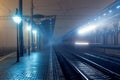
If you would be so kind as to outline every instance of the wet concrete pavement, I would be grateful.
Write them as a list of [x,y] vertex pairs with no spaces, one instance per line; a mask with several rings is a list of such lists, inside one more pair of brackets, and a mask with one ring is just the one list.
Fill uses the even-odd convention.
[[20,62],[18,63],[16,63],[16,59],[15,56],[10,57],[6,59],[5,60],[0,62],[0,80],[47,80],[48,71],[49,57],[49,53],[47,52],[42,53],[44,52],[34,52],[36,53],[31,53],[31,55],[29,56],[25,56],[20,58]]

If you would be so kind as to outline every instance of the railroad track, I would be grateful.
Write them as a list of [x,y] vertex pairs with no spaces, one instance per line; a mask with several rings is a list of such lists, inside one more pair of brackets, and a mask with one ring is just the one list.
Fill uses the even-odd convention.
[[76,72],[76,71],[73,67],[63,55],[61,55],[61,53],[57,51],[55,51],[59,62],[62,69],[62,71],[64,75],[66,80],[84,80],[84,79],[83,75],[82,77],[80,73]]
[[66,63],[69,63],[72,67],[73,68],[74,68],[77,73],[80,73],[78,74],[84,78],[82,79],[89,80],[94,80],[98,79],[105,80],[119,80],[120,79],[120,75],[119,74],[104,67],[86,58],[79,55],[73,54],[75,53],[70,52],[63,50],[65,51],[56,50],[60,52],[59,54],[61,54],[61,55],[66,61]]
[[106,58],[103,54],[104,57],[98,56],[94,54],[86,53],[81,52],[83,53],[79,52],[81,53],[79,53],[75,51],[74,52],[72,51],[68,51],[68,50],[66,51],[72,54],[72,55],[76,55],[75,56],[80,58],[86,62],[91,63],[91,65],[103,71],[106,70],[104,71],[109,73],[110,71],[111,74],[115,74],[112,76],[120,77],[120,65],[119,60],[114,58],[108,57],[106,55]]

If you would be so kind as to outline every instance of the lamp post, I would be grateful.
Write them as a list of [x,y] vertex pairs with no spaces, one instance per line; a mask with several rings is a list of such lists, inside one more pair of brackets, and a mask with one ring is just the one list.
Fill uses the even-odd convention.
[[16,24],[17,22],[17,62],[19,62],[19,54],[20,56],[19,47],[19,24],[20,24],[22,20],[21,17],[19,17],[18,9],[16,9],[16,13],[14,17],[13,15],[13,20]]
[[30,40],[31,28],[32,28],[30,24],[27,28],[28,32],[28,55],[30,55]]

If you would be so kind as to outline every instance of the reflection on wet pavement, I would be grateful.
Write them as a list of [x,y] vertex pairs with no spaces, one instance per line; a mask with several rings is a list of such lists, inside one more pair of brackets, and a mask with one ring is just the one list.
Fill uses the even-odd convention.
[[[8,65],[8,69],[4,70],[1,72],[0,73],[0,80],[46,80],[47,73],[48,67],[49,58],[49,54],[43,53],[32,53],[31,56],[22,57],[20,62],[12,65],[12,66],[9,67]],[[1,64],[0,62],[1,65],[0,66],[2,66],[2,62]],[[5,65],[5,64],[3,65],[4,67]]]

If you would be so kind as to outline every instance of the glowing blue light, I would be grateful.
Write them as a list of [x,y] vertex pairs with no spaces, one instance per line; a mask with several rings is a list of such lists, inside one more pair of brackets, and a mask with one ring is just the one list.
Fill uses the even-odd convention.
[[96,29],[97,25],[90,25],[86,27],[78,30],[78,34],[81,34],[79,35],[84,34],[85,34],[91,31],[94,31]]
[[35,30],[32,31],[34,35],[35,34],[38,32]]
[[31,31],[31,27],[32,28],[30,24],[28,27],[27,25],[27,30],[30,31]]
[[90,24],[90,22],[87,23]]
[[14,16],[13,19],[13,21],[17,23],[18,24],[22,21],[21,17],[17,16]]
[[119,9],[120,7],[120,5],[115,8]]
[[94,19],[95,21],[97,20],[95,19]]
[[109,13],[112,13],[112,10],[109,10]]
[[106,13],[102,14],[105,16],[106,16]]

